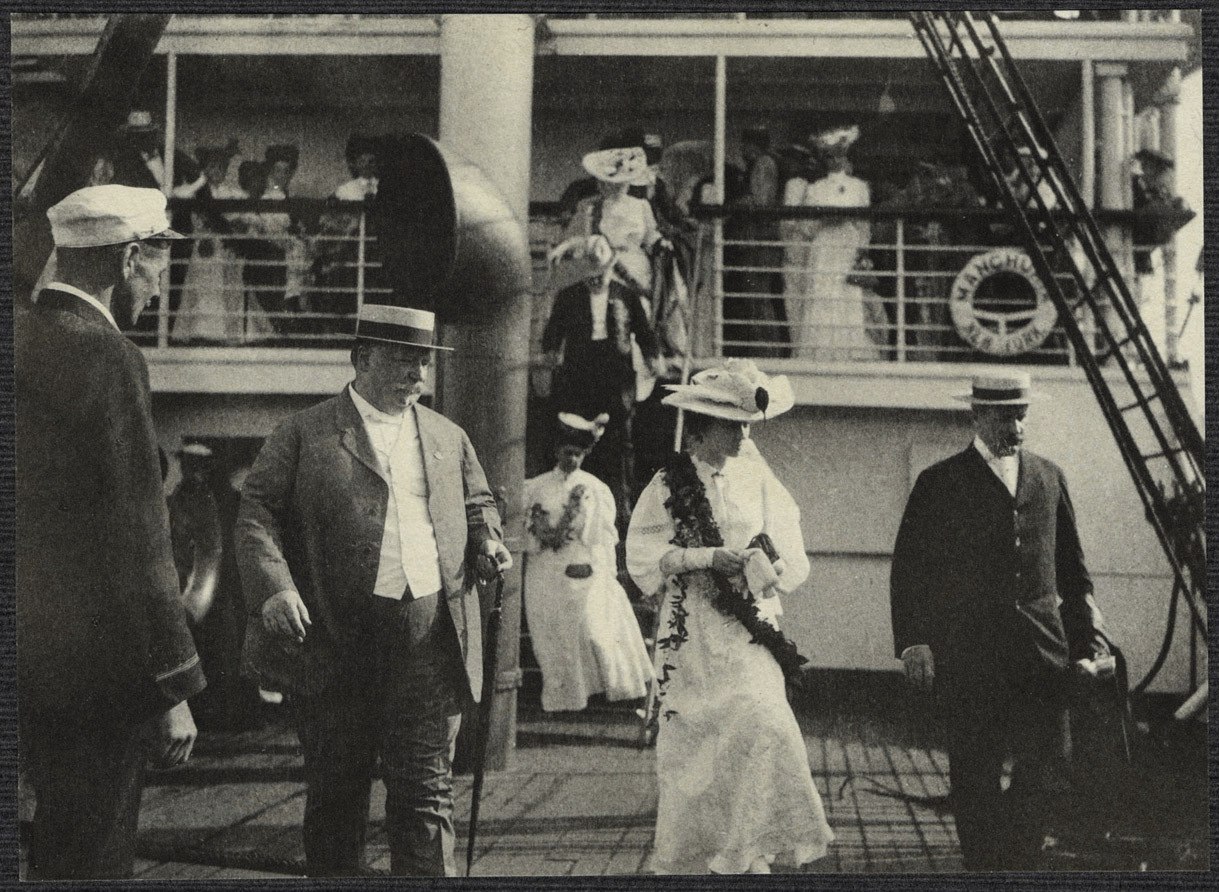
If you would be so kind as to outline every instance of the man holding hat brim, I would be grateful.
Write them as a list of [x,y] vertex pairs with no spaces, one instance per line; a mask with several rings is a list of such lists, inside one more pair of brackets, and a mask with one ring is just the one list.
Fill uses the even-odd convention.
[[525,498],[528,514],[528,558],[525,581],[525,605],[532,644],[543,677],[542,708],[547,711],[584,710],[591,695],[602,693],[611,701],[643,698],[652,674],[651,662],[627,594],[618,581],[616,551],[619,535],[616,526],[616,503],[608,485],[579,468],[585,456],[598,441],[609,419],[605,414],[589,420],[569,413],[559,413],[554,468],[525,482]]
[[287,693],[303,751],[306,782],[304,845],[309,876],[356,875],[361,867],[373,769],[379,756],[387,791],[386,822],[392,874],[454,876],[451,761],[464,701],[482,696],[481,612],[475,574],[485,580],[512,566],[494,499],[469,439],[458,426],[418,403],[435,349],[434,314],[422,310],[365,303],[360,311],[352,354],[355,380],[338,395],[286,419],[270,435],[245,481],[235,535],[239,568],[250,611],[245,664],[263,686]]
[[[748,440],[751,423],[779,416],[795,402],[787,378],[763,375],[750,360],[733,359],[695,375],[690,385],[667,385],[672,392],[663,402],[685,411],[685,448],[644,488],[632,516],[626,546],[627,570],[643,592],[661,593],[659,658],[663,660],[657,741],[658,805],[655,841],[650,868],[657,873],[768,873],[776,859],[800,865],[823,856],[833,836],[811,776],[805,743],[786,697],[785,676],[798,668],[768,644],[778,634],[779,594],[789,595],[808,577],[809,567],[796,504]],[[733,602],[749,600],[756,609],[757,628],[715,606],[726,587]]]
[[133,870],[134,840],[146,752],[165,767],[188,759],[196,732],[186,700],[205,684],[180,600],[152,417],[147,367],[139,349],[120,333],[120,325],[130,326],[157,292],[169,260],[169,242],[181,237],[168,226],[165,195],[156,190],[106,184],[75,191],[47,211],[56,248],[56,279],[39,293],[32,308],[18,308],[15,317],[16,550],[19,718],[21,747],[38,802],[30,840],[28,879],[127,878]]
[[[1036,397],[1028,373],[1005,371],[975,376],[970,391],[958,397],[970,404],[976,435],[963,451],[923,470],[913,487],[897,536],[891,572],[891,603],[895,650],[912,685],[937,694],[946,732],[954,812],[966,870],[1035,869],[1044,821],[1061,799],[1069,744],[1065,691],[1069,666],[1091,673],[1098,658],[1109,655],[1109,643],[1083,556],[1065,476],[1057,465],[1023,448],[1026,412]],[[1007,755],[1017,758],[1011,787],[1002,794],[1000,780]]]

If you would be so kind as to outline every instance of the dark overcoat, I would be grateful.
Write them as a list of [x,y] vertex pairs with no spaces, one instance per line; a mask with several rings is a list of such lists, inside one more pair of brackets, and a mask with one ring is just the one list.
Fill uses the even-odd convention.
[[165,710],[202,689],[205,682],[181,604],[153,426],[147,368],[141,352],[95,308],[74,294],[47,288],[33,307],[15,312],[16,557],[19,702],[23,721],[138,721]]
[[[238,565],[250,615],[247,648],[247,663],[254,670],[283,675],[290,690],[319,692],[344,661],[368,645],[359,639],[359,619],[373,596],[390,490],[357,408],[347,391],[287,418],[271,433],[244,483],[235,532]],[[467,568],[488,539],[502,540],[501,519],[469,438],[460,427],[427,407],[415,406],[428,490],[428,503],[437,545],[444,601],[460,646],[471,695],[479,700],[482,680],[481,616],[478,589]],[[268,598],[287,589],[299,592],[312,621],[303,646],[285,661],[275,640],[261,634],[261,607]]]
[[1095,636],[1104,634],[1102,619],[1092,597],[1093,585],[1085,564],[1065,477],[1057,464],[1022,449],[1017,490],[1014,498],[972,444],[963,451],[922,471],[911,493],[896,539],[891,574],[891,605],[895,650],[898,656],[910,645],[930,644],[937,667],[972,669],[982,666],[1000,667],[1011,677],[1024,677],[1065,668],[1069,660],[1090,657]]

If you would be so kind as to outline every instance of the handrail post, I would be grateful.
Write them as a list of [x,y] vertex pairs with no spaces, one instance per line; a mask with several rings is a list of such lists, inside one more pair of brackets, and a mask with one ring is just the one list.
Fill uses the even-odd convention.
[[364,301],[366,249],[366,209],[362,208],[359,215],[357,257],[356,295],[357,301],[357,319]]
[[[713,151],[714,163],[713,178],[716,203],[722,207],[726,198],[725,168],[726,153],[727,60],[725,55],[717,55],[715,62],[714,129]],[[722,356],[724,348],[723,315],[723,275],[724,255],[723,216],[716,215],[713,226],[713,295],[715,310],[713,341],[716,357]]]
[[895,288],[896,300],[896,320],[895,357],[897,362],[906,362],[906,299],[905,276],[904,237],[904,218],[898,217],[895,221],[895,253],[896,257],[895,268],[896,284]]
[[[162,191],[167,197],[171,196],[173,186],[176,134],[177,83],[177,53],[169,51],[166,58],[166,75],[165,136],[163,158],[163,176]],[[169,307],[172,284],[172,256],[171,266],[167,269],[163,294],[158,301],[157,314],[157,348],[168,347],[169,327]]]

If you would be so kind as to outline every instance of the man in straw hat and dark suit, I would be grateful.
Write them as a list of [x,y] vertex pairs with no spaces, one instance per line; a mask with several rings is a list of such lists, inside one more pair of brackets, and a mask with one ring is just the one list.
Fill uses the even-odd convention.
[[265,685],[287,692],[303,750],[307,793],[303,833],[308,874],[312,876],[355,875],[361,866],[374,766],[379,757],[387,792],[385,824],[393,874],[454,876],[451,762],[464,700],[480,698],[482,673],[481,612],[473,571],[485,579],[511,566],[494,500],[468,436],[452,422],[418,404],[435,349],[433,314],[416,309],[366,304],[360,310],[352,356],[355,380],[338,395],[284,420],[268,438],[244,484],[236,531],[239,568],[251,613],[246,663]]
[[169,259],[169,241],[181,237],[170,229],[163,193],[153,189],[104,184],[75,191],[48,211],[56,252],[56,280],[40,292],[32,309],[19,308],[15,314],[16,566],[20,747],[37,802],[29,848],[28,879],[130,878],[146,754],[165,767],[188,759],[196,731],[186,699],[204,688],[204,679],[180,600],[152,417],[148,375],[142,354],[118,329],[133,322],[156,291]]
[[[958,397],[971,405],[976,437],[964,450],[922,471],[914,485],[898,532],[891,571],[891,604],[895,649],[913,686],[938,693],[945,726],[953,807],[967,870],[1034,869],[1045,820],[1069,792],[1067,684],[1070,671],[1095,671],[1095,660],[1109,654],[1109,645],[1084,559],[1065,478],[1057,465],[1022,448],[1028,406],[1034,396],[1028,374],[1007,372],[974,377],[971,391]],[[1003,793],[1000,780],[1008,754],[1016,759],[1010,787]]]

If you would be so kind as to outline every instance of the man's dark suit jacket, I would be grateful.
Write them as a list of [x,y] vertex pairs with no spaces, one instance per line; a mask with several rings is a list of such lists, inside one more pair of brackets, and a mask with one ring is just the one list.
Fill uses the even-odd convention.
[[[267,440],[244,483],[235,532],[238,564],[249,611],[245,660],[248,671],[270,684],[275,677],[288,690],[308,694],[320,691],[344,661],[368,644],[360,638],[360,618],[373,599],[389,495],[388,483],[356,407],[347,390],[283,421]],[[437,547],[444,602],[456,633],[472,698],[480,699],[482,679],[481,607],[477,586],[467,568],[488,539],[502,540],[501,519],[470,440],[459,426],[426,407],[414,406],[428,488],[428,504]],[[287,589],[298,592],[312,620],[303,647],[284,646],[262,630],[261,607],[267,599]]]
[[[556,293],[550,316],[543,332],[541,346],[544,351],[556,351],[562,348],[571,356],[592,343],[593,323],[589,287],[581,281]],[[654,358],[660,356],[660,346],[642,303],[637,293],[616,281],[610,281],[610,296],[606,317],[607,339],[613,344],[628,345],[629,337],[633,333],[644,358]],[[624,330],[618,331],[619,321],[614,314],[613,301],[621,301],[627,312]],[[622,354],[622,369],[630,369],[629,346]]]
[[95,308],[71,293],[46,289],[33,307],[15,314],[16,464],[16,549],[19,700],[22,718],[40,721],[137,721],[165,710],[202,689],[205,683],[180,599],[151,412],[147,367],[140,351]]
[[910,645],[929,644],[939,668],[973,668],[990,664],[1008,674],[1021,678],[1065,668],[1069,660],[1092,656],[1096,636],[1104,637],[1102,618],[1092,598],[1093,585],[1086,568],[1063,472],[1053,462],[1022,450],[1017,490],[1014,499],[972,444],[967,449],[922,471],[913,489],[898,532],[891,572],[891,605],[895,650],[898,656]]

